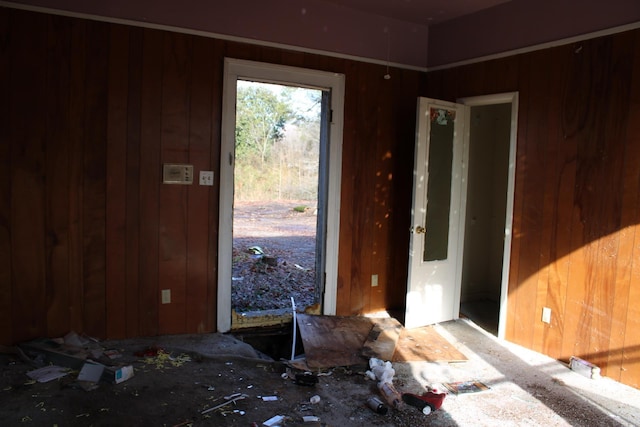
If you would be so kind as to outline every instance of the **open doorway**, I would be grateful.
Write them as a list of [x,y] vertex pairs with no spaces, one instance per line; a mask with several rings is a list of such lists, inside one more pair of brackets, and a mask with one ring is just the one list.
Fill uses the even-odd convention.
[[[343,112],[344,76],[340,74],[226,58],[225,63],[221,139],[220,175],[220,216],[218,232],[218,283],[217,328],[220,333],[234,329],[281,325],[291,313],[291,297],[305,295],[305,300],[295,303],[298,309],[314,302],[314,313],[335,314],[336,304]],[[240,97],[274,96],[276,101],[298,97],[311,99],[311,104],[280,116],[267,130],[269,136],[253,154],[244,158],[241,133],[245,131],[237,121],[245,120],[238,110],[244,107]],[[238,297],[232,304],[233,282],[249,281],[249,274],[262,275],[262,287],[248,290],[242,302]],[[301,116],[315,114],[316,128],[314,137],[303,138],[298,134],[303,131]],[[291,246],[297,246],[291,238],[302,237],[308,242],[296,248],[296,258],[286,259],[278,245],[285,241]],[[270,222],[277,227],[258,233],[247,229],[246,223],[253,219]],[[274,306],[255,305],[260,295],[269,292],[280,295],[263,299],[276,300],[288,307],[274,310]],[[302,224],[292,231],[284,222],[294,219]],[[285,175],[294,172],[295,188],[288,184]],[[285,285],[302,284],[296,296]],[[254,161],[271,165],[264,168],[258,167]],[[244,216],[245,225],[235,220]],[[234,304],[238,305],[238,312],[231,309]],[[264,203],[273,204],[267,210]],[[241,268],[239,261],[243,261],[245,268]],[[274,163],[283,165],[274,168]]]
[[326,180],[326,133],[328,115],[325,110],[329,106],[323,100],[329,98],[329,92],[318,89],[261,82],[241,79],[237,80],[236,99],[235,155],[234,180],[232,281],[231,305],[234,314],[258,315],[262,312],[277,313],[281,311],[291,311],[292,299],[297,307],[306,308],[319,303],[324,252],[322,239],[316,239],[324,233],[324,196],[321,191]]
[[506,317],[506,305],[513,205],[513,189],[515,177],[515,155],[517,100],[517,94],[508,94],[495,96],[468,98],[462,102],[470,107],[468,122],[468,159],[464,245],[461,280],[460,315],[469,318],[484,329],[493,334],[503,336]]

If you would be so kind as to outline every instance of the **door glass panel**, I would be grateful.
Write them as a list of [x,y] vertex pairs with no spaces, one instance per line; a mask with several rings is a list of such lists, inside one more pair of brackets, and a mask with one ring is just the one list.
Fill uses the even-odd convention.
[[428,176],[427,193],[426,232],[423,257],[423,261],[434,261],[447,259],[451,194],[453,146],[455,111],[439,108],[430,108],[430,128],[428,158]]

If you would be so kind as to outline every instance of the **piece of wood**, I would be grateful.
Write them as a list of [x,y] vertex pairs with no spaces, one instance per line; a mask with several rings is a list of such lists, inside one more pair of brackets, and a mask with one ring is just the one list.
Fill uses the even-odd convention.
[[442,362],[459,362],[467,360],[467,357],[457,349],[431,326],[412,329],[402,329],[392,360],[394,362],[417,361]]
[[379,319],[373,319],[373,325],[365,341],[361,350],[361,355],[366,358],[370,358],[374,357],[386,361],[391,360],[395,351],[397,342],[404,327],[394,318],[381,318]]
[[366,359],[360,355],[361,348],[366,339],[373,324],[371,319],[363,317],[321,316],[310,315],[297,313],[298,324],[304,348],[308,366],[312,368],[326,368],[338,366],[348,366],[368,363]]

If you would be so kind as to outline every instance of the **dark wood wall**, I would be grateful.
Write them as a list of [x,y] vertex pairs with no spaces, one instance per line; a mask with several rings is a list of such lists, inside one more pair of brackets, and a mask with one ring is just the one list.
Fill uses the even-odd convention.
[[[390,307],[403,308],[405,287],[411,181],[416,98],[424,76],[415,71],[392,70],[393,79],[384,80],[385,67],[354,61],[148,29],[0,8],[0,343],[12,343],[40,336],[58,336],[72,330],[101,338],[113,338],[216,330],[218,187],[161,185],[162,163],[192,163],[195,170],[218,170],[219,160],[223,59],[230,57],[344,73],[346,77],[345,113],[338,297],[338,314],[358,314]],[[161,289],[171,289],[172,304],[160,304]],[[380,287],[370,288],[370,275],[378,273]]]
[[[606,376],[640,388],[640,201],[640,31],[636,30],[608,37],[428,74],[428,96],[453,100],[459,97],[515,91],[519,92],[518,140],[513,235],[508,301],[507,339],[564,361],[573,355],[582,357],[600,366]],[[551,324],[541,323],[542,306],[552,309]]]

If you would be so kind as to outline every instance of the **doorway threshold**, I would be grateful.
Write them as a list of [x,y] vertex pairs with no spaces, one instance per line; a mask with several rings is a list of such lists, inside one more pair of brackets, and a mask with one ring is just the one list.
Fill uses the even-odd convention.
[[232,310],[231,330],[234,331],[241,329],[258,328],[264,327],[283,326],[291,324],[293,317],[291,308],[284,309],[280,309],[253,311],[239,312]]

